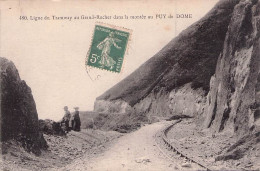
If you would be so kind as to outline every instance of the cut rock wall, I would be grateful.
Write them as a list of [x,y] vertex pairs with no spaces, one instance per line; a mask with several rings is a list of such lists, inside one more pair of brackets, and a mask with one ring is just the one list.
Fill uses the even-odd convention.
[[0,68],[1,100],[1,111],[0,115],[1,141],[6,141],[14,139],[22,143],[22,144],[26,149],[40,155],[40,149],[48,147],[44,139],[42,133],[39,132],[38,116],[35,102],[33,98],[31,90],[23,80],[21,80],[18,72],[14,64],[10,61],[4,58],[0,58]]
[[242,135],[246,133],[251,129],[258,125],[259,113],[259,82],[260,60],[260,41],[259,37],[260,19],[260,5],[259,1],[241,1],[235,8],[233,14],[225,40],[223,51],[220,55],[218,61],[215,74],[211,79],[210,86],[210,90],[207,101],[208,105],[205,115],[207,116],[203,126],[211,128],[215,132],[223,131],[227,130]]

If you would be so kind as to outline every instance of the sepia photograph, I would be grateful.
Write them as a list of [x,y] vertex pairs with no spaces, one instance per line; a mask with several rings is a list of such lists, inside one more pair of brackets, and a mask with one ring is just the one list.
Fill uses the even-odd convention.
[[108,0],[55,0],[39,1],[0,0],[0,148],[0,171],[159,171],[260,171],[260,0]]

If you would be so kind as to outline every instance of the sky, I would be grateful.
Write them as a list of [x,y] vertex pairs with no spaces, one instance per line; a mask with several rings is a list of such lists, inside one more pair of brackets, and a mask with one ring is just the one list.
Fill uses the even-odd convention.
[[[217,2],[216,0],[195,0],[143,1],[127,0],[129,1],[103,1],[99,0],[85,1],[74,1],[70,0],[64,1],[12,1],[0,1],[0,56],[13,61],[19,72],[21,79],[25,80],[29,87],[31,87],[38,113],[39,119],[52,119],[56,121],[60,120],[64,114],[63,108],[66,104],[72,112],[74,107],[78,106],[81,111],[93,110],[95,99],[107,90],[127,76],[156,53],[183,30],[204,16]],[[93,33],[96,22],[100,22],[126,28],[132,30],[131,39],[129,42],[127,53],[124,58],[123,67],[121,73],[113,73],[97,69],[92,69],[88,75],[86,71],[85,60],[90,47]],[[112,19],[92,20],[53,20],[53,17],[71,17],[80,16],[88,16],[93,15],[112,16]],[[138,16],[143,15],[148,16],[154,16],[154,18],[149,20],[139,19],[113,19],[114,15],[121,16]],[[156,14],[166,14],[167,16],[171,14],[174,18],[158,19],[155,18]],[[192,14],[192,18],[176,18],[176,14]],[[44,20],[45,15],[51,20]],[[26,16],[28,20],[23,20],[23,16]],[[42,17],[42,20],[34,20]]]

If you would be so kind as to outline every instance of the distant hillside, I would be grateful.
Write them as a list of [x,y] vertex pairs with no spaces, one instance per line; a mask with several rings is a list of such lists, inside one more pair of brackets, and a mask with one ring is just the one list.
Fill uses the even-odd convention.
[[126,101],[131,107],[154,91],[158,91],[162,88],[169,92],[175,88],[191,82],[193,88],[197,88],[201,87],[208,92],[209,88],[209,81],[212,75],[214,74],[217,61],[219,55],[222,50],[225,37],[233,10],[234,7],[238,1],[231,0],[229,1],[222,1],[215,6],[207,15],[184,31],[170,42],[165,47],[146,62],[135,71],[132,74],[97,98],[97,100],[116,100],[118,99]]

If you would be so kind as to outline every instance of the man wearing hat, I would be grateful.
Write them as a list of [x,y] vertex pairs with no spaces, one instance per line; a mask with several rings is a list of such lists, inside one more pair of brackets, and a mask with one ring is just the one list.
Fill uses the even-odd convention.
[[75,131],[80,131],[81,121],[80,122],[79,110],[78,112],[79,107],[74,107],[75,110],[72,116],[71,122],[72,126],[72,129]]
[[62,122],[65,123],[65,132],[68,132],[69,130],[69,123],[71,116],[70,112],[69,111],[67,106],[64,106],[64,109],[65,113],[62,119]]

